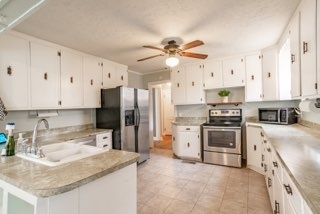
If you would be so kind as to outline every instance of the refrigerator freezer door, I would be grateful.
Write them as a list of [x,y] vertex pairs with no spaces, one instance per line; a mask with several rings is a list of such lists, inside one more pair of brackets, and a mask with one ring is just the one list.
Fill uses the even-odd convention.
[[148,159],[149,159],[150,155],[149,146],[149,95],[148,90],[139,89],[135,89],[137,90],[136,95],[137,93],[137,102],[136,104],[138,108],[138,114],[139,118],[137,118],[138,124],[137,128],[136,129],[138,135],[137,137],[138,141],[136,146],[140,155],[139,162],[140,163]]
[[127,151],[136,152],[135,143],[135,127],[133,123],[130,123],[126,125],[125,120],[126,116],[125,113],[128,112],[134,112],[134,88],[130,88],[122,87],[120,88],[121,92],[121,105],[120,103],[121,109],[121,149]]

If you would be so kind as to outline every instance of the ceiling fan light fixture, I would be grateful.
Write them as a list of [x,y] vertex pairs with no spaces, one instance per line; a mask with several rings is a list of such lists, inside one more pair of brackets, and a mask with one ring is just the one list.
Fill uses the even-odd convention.
[[179,59],[177,57],[173,56],[169,56],[166,60],[167,61],[165,61],[167,66],[172,67],[174,67],[178,65],[179,63]]

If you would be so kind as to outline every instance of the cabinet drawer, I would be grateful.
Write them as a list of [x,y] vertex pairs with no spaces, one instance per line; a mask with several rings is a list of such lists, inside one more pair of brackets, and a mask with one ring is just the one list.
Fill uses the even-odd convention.
[[110,132],[106,133],[104,133],[96,135],[96,143],[97,147],[109,149],[112,149],[112,133]]
[[293,182],[286,171],[283,171],[283,182],[284,194],[287,199],[294,209],[296,213],[302,213],[302,205],[303,201],[302,197],[299,192],[297,188],[294,184]]
[[196,132],[200,132],[200,126],[178,126],[177,129],[179,131],[189,131]]
[[272,168],[279,178],[282,180],[282,166],[280,161],[275,153],[276,152],[272,152],[272,158],[271,160]]

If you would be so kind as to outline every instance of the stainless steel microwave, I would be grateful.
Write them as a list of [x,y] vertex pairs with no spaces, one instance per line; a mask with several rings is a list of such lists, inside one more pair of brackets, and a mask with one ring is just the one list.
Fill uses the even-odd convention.
[[259,122],[265,123],[282,124],[292,124],[297,122],[297,116],[294,108],[259,108]]

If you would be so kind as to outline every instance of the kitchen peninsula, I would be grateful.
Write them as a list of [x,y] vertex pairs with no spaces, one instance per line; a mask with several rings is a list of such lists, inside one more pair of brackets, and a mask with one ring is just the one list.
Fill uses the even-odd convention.
[[[15,156],[9,157],[1,157],[0,170],[0,214],[15,214],[20,213],[29,214],[50,214],[54,213],[65,214],[93,213],[97,214],[101,213],[136,213],[137,191],[137,162],[139,155],[135,153],[115,150],[111,150],[99,154],[55,167],[50,167],[19,158]],[[122,204],[126,206],[118,206]]]

